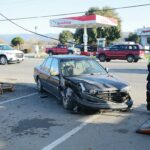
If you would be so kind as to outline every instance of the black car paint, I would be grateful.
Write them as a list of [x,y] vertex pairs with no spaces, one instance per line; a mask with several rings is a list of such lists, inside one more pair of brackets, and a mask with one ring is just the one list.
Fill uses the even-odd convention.
[[[87,83],[92,85],[96,85],[99,89],[98,93],[99,92],[102,92],[119,91],[123,88],[129,85],[117,79],[107,73],[104,75],[85,75],[69,77],[64,77],[59,69],[60,73],[60,74],[56,76],[51,76],[50,73],[43,71],[41,66],[37,66],[39,67],[35,67],[35,72],[34,77],[36,82],[38,76],[40,78],[43,86],[45,90],[56,96],[58,99],[62,99],[61,98],[60,92],[64,90],[68,87],[71,87],[75,95],[74,96],[74,100],[76,104],[84,106],[89,108],[96,109],[126,109],[131,107],[133,103],[128,92],[127,94],[127,98],[125,101],[121,102],[117,102],[107,101],[104,99],[99,102],[95,102],[97,98],[95,94],[89,94],[87,91],[83,93],[80,83]],[[55,58],[59,60],[59,66],[61,60],[72,59],[93,59],[83,56],[64,56],[66,55],[60,56],[52,56]],[[91,101],[88,101],[87,98],[91,98]]]

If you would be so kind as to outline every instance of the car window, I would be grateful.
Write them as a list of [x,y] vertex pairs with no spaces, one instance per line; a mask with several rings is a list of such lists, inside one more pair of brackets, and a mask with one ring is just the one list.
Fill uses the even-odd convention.
[[43,71],[45,64],[47,60],[48,59],[45,59],[40,66]]
[[54,58],[51,65],[50,71],[51,75],[59,74],[59,61],[58,60]]
[[66,48],[66,45],[57,45],[57,48]]
[[134,50],[138,50],[139,49],[137,45],[133,45],[132,48]]
[[0,50],[13,50],[13,48],[8,45],[0,45]]
[[129,46],[129,50],[132,50],[132,46],[130,44]]
[[51,73],[50,72],[50,65],[51,67],[52,58],[48,58],[43,64],[43,67],[42,67],[44,71]]
[[3,49],[6,50],[13,50],[13,48],[8,45],[4,45]]
[[119,49],[120,51],[124,50],[128,50],[128,46],[126,45],[119,45]]
[[110,50],[118,50],[118,45],[114,45],[110,47]]
[[103,67],[101,67],[99,63],[94,60],[90,59],[80,60],[73,59],[75,60],[63,60],[61,63],[61,71],[64,76],[75,76],[89,74],[91,75],[96,74],[106,74],[106,72]]
[[3,46],[1,44],[0,46],[0,50],[3,50]]

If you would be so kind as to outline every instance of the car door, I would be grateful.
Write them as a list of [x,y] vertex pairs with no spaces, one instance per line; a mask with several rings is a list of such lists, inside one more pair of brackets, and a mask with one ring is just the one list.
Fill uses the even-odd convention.
[[57,48],[57,54],[67,54],[67,47],[64,45],[58,45]]
[[39,76],[41,80],[43,86],[47,91],[49,88],[47,81],[48,77],[49,79],[50,73],[50,68],[52,60],[52,58],[51,57],[47,58],[47,60],[43,63],[45,64],[41,65]]
[[60,95],[59,94],[59,76],[60,72],[59,67],[59,60],[55,58],[53,58],[50,69],[50,74],[48,78],[47,77],[47,81],[48,87],[50,91],[48,92],[50,92],[56,96]]
[[126,55],[126,50],[128,49],[127,45],[118,45],[118,51],[116,51],[116,59],[122,59],[120,60],[125,59]]
[[118,54],[119,46],[117,45],[113,45],[112,48],[111,46],[109,50],[106,50],[106,54],[108,58],[112,59],[116,59]]

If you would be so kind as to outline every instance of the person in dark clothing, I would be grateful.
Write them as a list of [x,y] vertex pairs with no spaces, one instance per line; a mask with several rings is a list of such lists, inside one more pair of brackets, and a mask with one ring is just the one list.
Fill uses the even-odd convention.
[[[147,66],[148,67],[148,76],[147,76],[147,92],[146,92],[147,110],[150,111],[150,61],[149,62]],[[150,60],[150,59],[149,59]]]

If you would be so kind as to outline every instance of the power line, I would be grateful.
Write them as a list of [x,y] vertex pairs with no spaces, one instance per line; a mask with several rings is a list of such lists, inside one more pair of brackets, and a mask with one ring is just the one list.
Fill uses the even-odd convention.
[[[11,20],[4,15],[5,14],[0,13],[0,17],[1,16],[6,19],[6,20],[10,22],[16,26],[26,31],[39,36],[53,40],[61,42],[60,41],[60,40],[52,37],[41,34],[28,29],[23,27],[16,23]],[[81,44],[77,44],[74,42],[66,42],[69,44],[74,44],[79,45]]]
[[[1,16],[6,19],[0,20],[1,21],[8,21],[15,25],[16,26],[24,30],[33,34],[35,34],[39,36],[54,40],[59,41],[59,39],[54,38],[38,33],[23,27],[11,20],[16,20],[29,19],[42,18],[51,17],[58,16],[62,16],[74,14],[84,13],[86,12],[73,12],[75,13],[70,13],[60,14],[54,15],[40,16],[30,17],[18,18],[14,18],[10,19],[1,13],[0,12],[0,16]],[[137,5],[127,6],[115,8],[105,9],[106,10],[113,10],[122,9],[133,8],[137,7],[150,6],[150,4],[144,4],[140,5]],[[103,10],[96,10],[99,11],[105,11]],[[66,42],[69,43],[73,43],[71,42]]]
[[[64,16],[78,14],[84,14],[87,12],[83,11],[85,12],[81,11],[83,12],[75,12],[60,14],[51,15],[39,16],[26,17],[16,18],[10,18],[10,20],[22,20],[33,19],[46,18],[51,17]],[[120,7],[112,8],[108,9],[110,8],[102,10],[98,10],[95,12],[100,12],[106,10],[117,10],[124,9],[135,8],[139,7],[150,6],[150,4],[143,4],[139,5],[135,5],[129,6]],[[0,21],[8,21],[8,19],[1,19]]]
[[[52,15],[38,16],[28,17],[14,18],[10,18],[10,20],[20,20],[33,19],[45,18],[52,17],[63,16],[77,14],[81,14],[86,12],[76,12],[74,13],[70,13],[60,14]],[[1,20],[0,21],[7,21],[7,19],[3,19]]]
[[16,26],[26,31],[37,35],[43,37],[48,38],[53,40],[60,41],[58,39],[54,38],[41,34],[38,33],[30,30],[19,25],[11,20],[1,13],[0,12],[0,16],[1,16],[6,19],[6,20],[10,22]]

